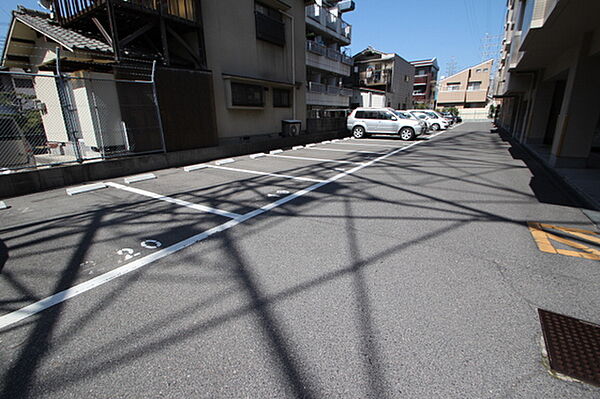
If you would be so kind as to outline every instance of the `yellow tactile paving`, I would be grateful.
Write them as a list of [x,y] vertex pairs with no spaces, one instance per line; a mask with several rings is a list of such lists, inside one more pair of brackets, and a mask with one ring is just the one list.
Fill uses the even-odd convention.
[[[534,240],[540,251],[544,252],[588,259],[600,261],[600,251],[589,247],[579,242],[560,237],[543,229],[552,229],[581,239],[600,244],[599,234],[595,232],[587,230],[572,228],[558,226],[534,222],[528,222],[528,226]],[[555,241],[576,249],[581,251],[558,249],[552,245],[551,240]]]

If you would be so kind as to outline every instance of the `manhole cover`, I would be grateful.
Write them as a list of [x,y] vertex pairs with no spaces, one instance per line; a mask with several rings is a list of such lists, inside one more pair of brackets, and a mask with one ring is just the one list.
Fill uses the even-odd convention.
[[538,309],[543,334],[551,368],[558,372],[600,387],[600,326],[592,323],[547,311],[542,309]]

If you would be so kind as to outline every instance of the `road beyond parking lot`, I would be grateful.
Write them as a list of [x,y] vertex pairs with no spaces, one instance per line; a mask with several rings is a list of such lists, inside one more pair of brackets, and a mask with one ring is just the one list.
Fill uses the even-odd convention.
[[9,254],[0,270],[0,365],[2,398],[128,397],[369,398],[425,397],[456,398],[510,397],[587,398],[600,395],[597,388],[552,378],[542,365],[537,307],[600,323],[600,269],[597,261],[540,251],[527,226],[530,222],[593,230],[593,225],[562,191],[525,155],[490,131],[490,123],[468,123],[441,134],[411,142],[382,138],[342,140],[255,158],[237,157],[235,162],[192,170],[172,169],[154,172],[158,178],[128,185],[116,178],[104,189],[68,197],[63,189],[5,200],[12,207],[1,211],[0,248],[5,245]]

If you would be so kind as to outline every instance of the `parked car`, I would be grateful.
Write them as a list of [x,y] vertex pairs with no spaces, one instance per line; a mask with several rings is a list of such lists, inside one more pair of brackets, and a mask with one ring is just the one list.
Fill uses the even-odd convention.
[[455,123],[456,123],[456,121],[455,116],[450,113],[446,112],[442,112],[441,114],[443,118],[447,120],[450,124],[451,125]]
[[357,108],[351,112],[347,119],[347,127],[352,133],[355,138],[363,138],[369,134],[380,134],[397,135],[403,140],[411,140],[423,133],[423,128],[419,121],[412,119],[400,116],[392,110],[388,108]]
[[409,110],[412,114],[422,119],[420,115],[425,115],[430,119],[426,121],[431,129],[431,130],[435,131],[440,130],[444,130],[448,128],[449,124],[443,117],[436,112],[432,110]]
[[35,166],[35,160],[32,148],[14,119],[9,116],[0,116],[0,168],[31,167]]
[[399,115],[398,116],[403,118],[405,119],[409,119],[413,120],[418,121],[421,126],[423,130],[423,134],[427,133],[429,129],[428,125],[425,121],[418,118],[407,111],[399,110],[392,111]]

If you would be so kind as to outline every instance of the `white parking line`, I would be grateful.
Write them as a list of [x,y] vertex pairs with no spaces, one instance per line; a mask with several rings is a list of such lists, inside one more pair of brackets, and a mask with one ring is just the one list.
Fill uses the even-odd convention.
[[241,216],[240,214],[234,213],[213,208],[166,196],[148,191],[119,184],[118,183],[106,182],[106,185],[114,188],[130,192],[144,196],[163,201],[175,204],[196,210],[230,218],[235,219]]
[[335,163],[348,164],[361,165],[364,163],[338,160],[324,159],[320,158],[304,157],[293,156],[279,155],[268,155],[271,157],[284,158],[291,159],[304,160],[311,161],[328,162]]
[[[201,233],[195,235],[122,266],[84,282],[40,300],[29,305],[0,317],[0,329],[7,327],[51,307],[109,282],[117,278],[139,269],[188,247],[211,236],[229,229],[307,194],[333,182],[398,153],[429,141],[419,141],[390,152],[368,162],[336,175],[325,181],[320,182],[298,191],[267,205]],[[444,132],[438,132],[430,137],[435,137]]]
[[337,149],[325,148],[321,148],[311,147],[310,150],[332,151],[336,152],[355,153],[377,154],[382,155],[387,153],[385,152],[374,152],[370,151],[350,150]]
[[387,142],[382,144],[366,143],[362,143],[358,142],[354,143],[346,142],[337,142],[336,145],[349,145],[362,146],[360,145],[367,146],[372,146],[387,147],[400,148],[403,146],[387,144]]
[[275,177],[282,178],[297,180],[311,182],[323,182],[323,180],[319,180],[315,179],[299,177],[295,176],[280,174],[271,173],[251,170],[218,166],[208,165],[209,169],[210,168],[233,171],[236,172],[252,174],[259,175]]

